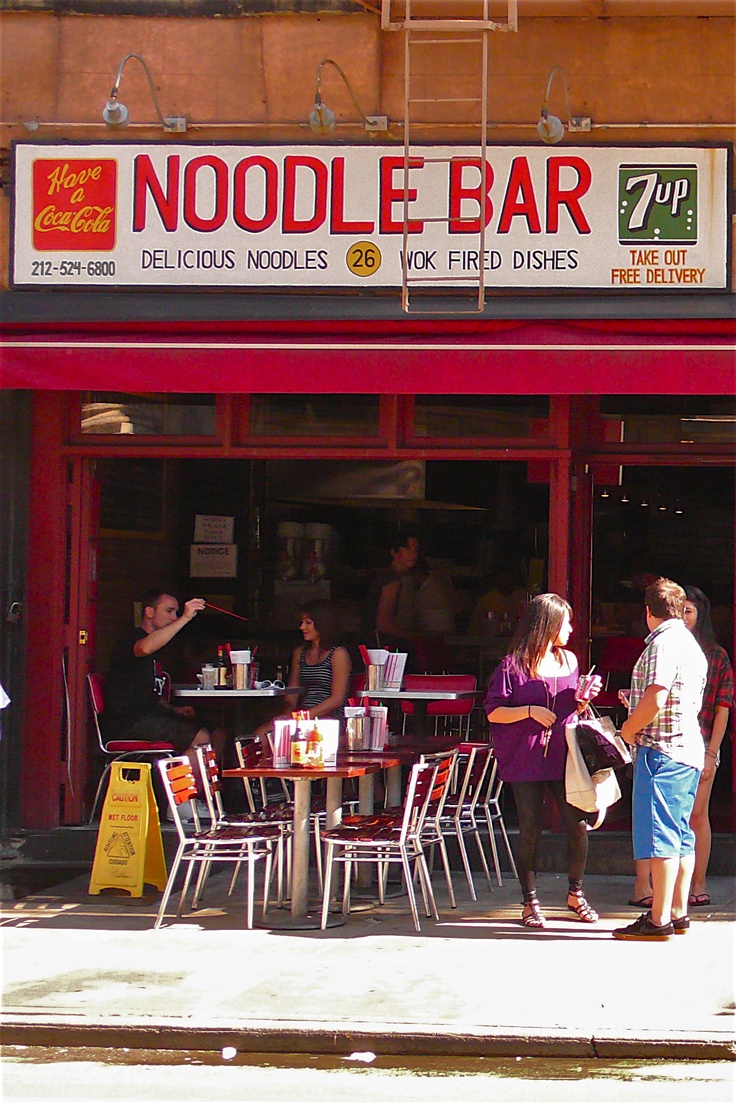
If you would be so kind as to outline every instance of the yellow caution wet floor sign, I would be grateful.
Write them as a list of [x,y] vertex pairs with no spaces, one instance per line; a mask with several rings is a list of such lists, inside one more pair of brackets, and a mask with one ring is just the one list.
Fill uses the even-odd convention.
[[167,876],[158,811],[151,780],[151,764],[126,762],[112,762],[109,786],[102,813],[89,888],[89,894],[97,894],[103,889],[123,889],[133,897],[142,897],[145,882],[163,891],[166,884]]

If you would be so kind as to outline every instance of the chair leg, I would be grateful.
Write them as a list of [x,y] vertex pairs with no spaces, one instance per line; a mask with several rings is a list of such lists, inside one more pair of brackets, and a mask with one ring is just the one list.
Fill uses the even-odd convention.
[[[413,874],[409,858],[405,851],[402,849],[401,861],[412,915],[416,931],[421,933],[421,928],[413,884]],[[423,876],[420,874],[420,879],[423,885]]]
[[435,920],[439,920],[439,914],[437,908],[428,867],[427,866],[425,854],[421,851],[417,858],[417,862],[420,876],[420,882],[423,882],[426,889],[426,897],[425,899],[427,916],[433,916]]
[[172,864],[171,871],[164,890],[154,926],[155,930],[159,928],[162,922],[170,898],[181,861],[184,845],[180,843],[175,857]]
[[482,866],[490,889],[492,890],[492,879],[485,851],[477,822],[473,814],[471,821],[472,831],[474,835]]
[[[268,841],[265,858],[264,882],[263,903],[262,915],[265,918],[268,912],[269,899],[270,895],[270,887],[272,875],[273,855],[273,841]],[[280,847],[281,841],[279,841],[276,848]]]
[[464,833],[459,821],[456,820],[454,830],[466,877],[472,900],[477,902],[477,897],[474,886],[467,850],[464,839]]
[[495,838],[492,815],[486,810],[486,817],[488,825],[489,842],[491,847],[495,871],[498,886],[502,888],[503,884],[501,873],[497,846]]
[[246,925],[248,929],[252,929],[254,921],[255,874],[255,857],[253,851],[253,843],[246,845],[246,861],[248,869],[246,919]]
[[321,929],[326,929],[327,925],[327,918],[329,909],[333,864],[333,858],[335,846],[333,842],[328,841],[325,859],[325,865],[324,882],[322,896],[321,925]]
[[447,885],[451,908],[456,908],[456,902],[452,880],[448,855],[445,841],[442,835],[438,841],[438,845],[441,855],[446,878]]
[[350,910],[351,888],[352,870],[354,861],[348,858],[343,866],[343,875],[344,879],[343,886],[342,912],[344,917],[349,916]]
[[323,889],[323,861],[320,834],[321,824],[319,815],[312,815],[315,849],[315,859],[318,881],[319,892],[322,893]]
[[379,904],[384,906],[387,885],[389,864],[383,860],[377,860],[377,872],[378,894]]
[[[188,891],[194,867],[194,860],[193,858],[187,862],[187,869],[177,909],[177,916],[181,916],[187,892]],[[200,870],[195,888],[195,893],[193,897],[191,909],[195,910],[198,905],[197,891],[201,877],[201,872]],[[202,864],[199,866],[206,866]]]

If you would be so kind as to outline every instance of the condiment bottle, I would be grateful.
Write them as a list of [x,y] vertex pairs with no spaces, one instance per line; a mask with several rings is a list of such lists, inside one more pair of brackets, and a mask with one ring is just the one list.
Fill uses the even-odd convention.
[[321,734],[315,724],[307,739],[306,752],[306,757],[308,765],[312,767],[323,767],[323,739]]
[[219,645],[217,649],[216,680],[216,686],[222,688],[227,688],[228,684],[228,668],[224,658],[224,650],[222,645]]
[[307,760],[307,741],[304,732],[298,727],[291,744],[291,765],[301,767],[306,766]]

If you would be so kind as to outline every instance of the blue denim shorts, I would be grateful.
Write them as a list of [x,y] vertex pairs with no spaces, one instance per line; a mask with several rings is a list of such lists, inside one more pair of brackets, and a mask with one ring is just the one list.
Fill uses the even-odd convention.
[[695,835],[689,824],[701,772],[696,768],[678,763],[657,749],[639,746],[636,751],[632,806],[633,849],[635,859],[672,858],[690,854],[694,851]]

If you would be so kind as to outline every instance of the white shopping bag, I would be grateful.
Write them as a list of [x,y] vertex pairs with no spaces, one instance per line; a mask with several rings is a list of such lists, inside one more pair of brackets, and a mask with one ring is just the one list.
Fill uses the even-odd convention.
[[565,789],[567,801],[573,806],[585,812],[598,814],[595,824],[588,826],[591,831],[599,827],[603,822],[608,808],[621,798],[621,792],[615,772],[612,768],[607,768],[591,776],[585,764],[577,742],[575,721],[566,726],[567,756],[565,771]]

